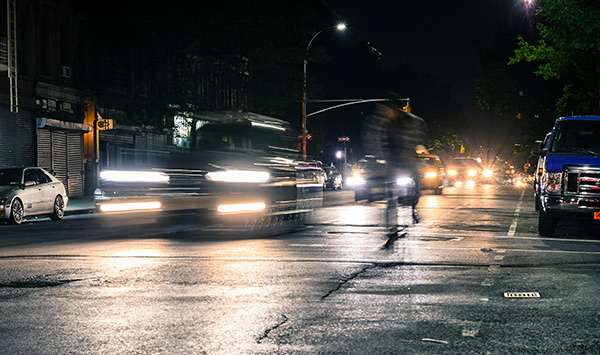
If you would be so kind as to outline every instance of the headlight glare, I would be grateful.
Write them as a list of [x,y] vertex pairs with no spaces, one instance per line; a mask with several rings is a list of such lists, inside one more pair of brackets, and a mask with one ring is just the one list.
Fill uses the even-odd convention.
[[407,186],[414,185],[414,181],[412,178],[408,177],[401,177],[396,180],[397,184],[401,186]]
[[474,170],[472,169],[468,171],[467,174],[468,176],[472,177],[476,176],[477,172],[477,170]]
[[425,178],[433,178],[437,177],[437,173],[433,171],[429,171],[431,172],[427,172],[425,176],[427,177]]
[[242,183],[263,183],[269,180],[270,174],[266,172],[258,171],[236,170],[226,170],[222,171],[218,171],[210,172],[207,175],[208,179],[215,181],[223,182]]
[[447,171],[448,175],[453,176],[457,175],[457,171],[453,169],[451,169]]
[[483,176],[487,178],[488,178],[492,177],[493,173],[494,172],[490,169],[485,169],[483,172]]

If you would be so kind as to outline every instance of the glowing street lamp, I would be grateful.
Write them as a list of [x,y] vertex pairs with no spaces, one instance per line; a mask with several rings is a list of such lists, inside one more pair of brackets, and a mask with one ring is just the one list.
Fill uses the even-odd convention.
[[315,38],[324,31],[328,29],[335,29],[339,31],[344,31],[346,28],[346,24],[340,23],[335,26],[332,26],[324,28],[319,31],[312,37],[307,46],[304,58],[303,67],[303,85],[302,108],[302,143],[303,159],[306,160],[307,156],[307,152],[306,150],[308,134],[307,127],[307,114],[306,110],[307,98],[307,56],[311,45]]

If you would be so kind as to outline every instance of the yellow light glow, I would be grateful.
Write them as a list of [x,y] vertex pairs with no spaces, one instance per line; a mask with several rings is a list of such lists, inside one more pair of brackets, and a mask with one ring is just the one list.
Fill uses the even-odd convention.
[[492,177],[493,173],[494,172],[490,169],[485,169],[483,172],[483,176],[487,178],[488,178]]
[[455,182],[455,187],[462,187],[463,183],[459,181]]
[[448,175],[453,176],[455,176],[457,173],[457,171],[452,169],[447,171]]
[[467,188],[474,188],[475,186],[475,182],[471,180],[467,182],[466,187]]
[[127,171],[108,170],[100,172],[100,179],[107,181],[120,182],[148,182],[169,183],[169,176],[163,173],[154,171]]
[[258,212],[262,211],[266,208],[266,204],[262,202],[252,202],[254,203],[249,203],[227,204],[222,204],[217,207],[217,211],[221,213],[231,214],[235,213],[239,213]]
[[433,171],[429,171],[431,172],[427,172],[425,176],[427,177],[425,178],[435,178],[437,177],[437,173]]
[[350,186],[357,186],[361,185],[365,183],[365,180],[359,176],[351,176],[346,179],[346,184]]
[[270,173],[259,171],[233,170],[227,170],[223,171],[208,172],[207,176],[210,180],[222,182],[243,183],[262,183],[268,181],[270,177]]
[[122,203],[118,203],[104,204],[99,207],[102,212],[114,212],[135,211],[139,211],[160,209],[161,203],[157,201],[150,202],[138,202]]
[[476,176],[477,172],[477,170],[469,170],[467,173],[468,176],[472,177]]

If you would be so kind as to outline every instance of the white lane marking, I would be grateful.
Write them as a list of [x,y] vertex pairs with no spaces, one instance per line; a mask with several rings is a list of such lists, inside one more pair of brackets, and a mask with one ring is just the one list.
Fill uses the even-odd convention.
[[518,219],[522,204],[525,191],[526,190],[522,190],[522,191],[519,202],[516,208],[512,222],[509,228],[509,230],[507,234],[509,236],[514,236],[516,231],[518,220]]

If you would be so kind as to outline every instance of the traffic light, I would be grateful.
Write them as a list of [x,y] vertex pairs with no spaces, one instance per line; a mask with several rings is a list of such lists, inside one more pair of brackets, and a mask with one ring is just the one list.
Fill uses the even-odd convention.
[[114,120],[112,119],[102,119],[102,118],[97,120],[97,128],[100,130],[110,130],[114,129]]
[[466,150],[464,146],[465,145],[461,145],[460,150],[460,154],[465,154]]

